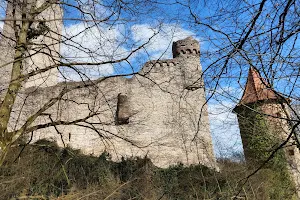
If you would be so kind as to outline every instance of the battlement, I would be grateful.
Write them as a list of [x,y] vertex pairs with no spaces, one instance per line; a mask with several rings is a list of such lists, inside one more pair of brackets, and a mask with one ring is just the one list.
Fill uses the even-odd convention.
[[179,64],[179,61],[172,59],[168,59],[164,60],[159,60],[149,61],[144,64],[147,65],[156,65],[158,67],[171,66],[175,66]]
[[191,37],[187,37],[186,39],[175,41],[177,42],[173,42],[172,48],[173,56],[174,58],[179,57],[186,57],[189,55],[195,55],[200,56],[200,47],[199,42]]
[[168,59],[164,60],[152,60],[145,63],[143,69],[148,69],[148,70],[153,68],[154,67],[158,68],[169,67],[177,66],[179,63],[179,61],[175,59]]

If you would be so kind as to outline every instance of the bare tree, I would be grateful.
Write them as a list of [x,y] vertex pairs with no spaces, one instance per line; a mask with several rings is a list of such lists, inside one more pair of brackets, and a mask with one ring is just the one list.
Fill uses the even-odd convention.
[[[248,111],[248,121],[243,121],[242,130],[247,124],[248,131],[258,135],[260,137],[265,134],[261,134],[254,128],[258,128],[257,124],[253,124],[254,116],[278,123],[288,124],[289,129],[280,132],[278,127],[268,131],[272,135],[281,139],[268,147],[263,149],[258,153],[268,152],[261,163],[257,167],[246,179],[247,182],[251,176],[270,163],[275,155],[279,155],[281,150],[284,149],[288,160],[294,156],[299,160],[299,155],[294,152],[299,152],[299,137],[298,132],[300,121],[299,111],[296,106],[299,105],[299,58],[299,5],[299,1],[270,1],[266,0],[256,1],[245,1],[210,1],[209,2],[195,1],[184,2],[181,4],[190,10],[190,21],[198,31],[202,31],[204,40],[206,44],[205,51],[202,51],[202,57],[207,67],[205,71],[206,79],[206,85],[210,92],[208,99],[212,102],[222,104],[233,109],[236,105],[247,107]],[[281,114],[260,109],[247,102],[239,101],[242,96],[242,91],[245,90],[246,80],[249,68],[251,68],[261,75],[264,80],[260,80],[264,91],[274,91],[274,97],[278,98],[278,103],[288,112]],[[296,183],[299,175],[299,161],[294,161],[292,168],[296,168],[292,174]],[[249,143],[245,142],[244,148],[250,147]],[[246,117],[240,113],[240,118]],[[250,112],[254,112],[251,119]],[[250,149],[245,149],[246,154]],[[257,139],[256,146],[258,148],[258,141]],[[256,91],[252,91],[254,96]],[[293,148],[297,150],[288,150]],[[264,142],[268,142],[266,138]],[[251,148],[255,148],[254,144]],[[269,96],[270,99],[274,98]]]
[[[22,136],[33,131],[51,126],[56,128],[57,134],[61,134],[57,125],[72,125],[85,126],[96,131],[101,137],[101,134],[89,120],[104,111],[98,108],[91,108],[87,105],[88,113],[74,120],[57,119],[60,111],[69,102],[83,105],[88,104],[68,97],[67,95],[81,88],[90,88],[109,78],[120,76],[120,73],[113,72],[117,64],[129,63],[131,58],[135,53],[143,48],[148,41],[141,43],[137,45],[129,41],[128,24],[138,20],[146,11],[148,16],[155,7],[152,1],[123,2],[119,1],[75,1],[71,3],[67,1],[7,0],[2,6],[6,12],[5,24],[1,33],[1,71],[2,75],[1,80],[0,128],[1,136],[1,164],[10,146]],[[59,81],[61,89],[53,89],[53,95],[45,99],[35,99],[37,108],[34,112],[26,110],[26,105],[33,100],[30,96],[43,88],[55,85]],[[125,70],[122,75],[135,75],[137,70]],[[73,80],[80,81],[75,84],[63,84]],[[83,44],[92,38],[94,43]],[[82,41],[82,36],[86,35],[87,41]],[[149,40],[157,33],[150,33]],[[27,89],[33,86],[36,88],[31,91]],[[42,118],[46,119],[43,124],[36,121],[41,122]],[[68,30],[63,25],[71,25]],[[94,77],[102,77],[96,81]],[[90,69],[84,69],[91,65]],[[121,32],[116,33],[116,29]],[[87,124],[78,124],[83,122]]]

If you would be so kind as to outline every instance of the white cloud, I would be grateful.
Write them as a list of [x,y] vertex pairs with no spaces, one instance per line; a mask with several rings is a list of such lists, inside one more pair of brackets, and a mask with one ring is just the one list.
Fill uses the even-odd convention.
[[237,116],[232,111],[234,104],[227,101],[223,101],[221,105],[216,103],[208,105],[210,124],[215,150],[218,157],[230,157],[234,154],[243,152],[242,144],[238,126]]
[[[124,26],[100,27],[94,27],[88,28],[88,24],[84,23],[79,23],[67,27],[63,30],[64,40],[63,44],[61,46],[61,53],[65,58],[66,60],[75,62],[97,62],[120,59],[126,57],[131,50],[147,42],[152,37],[154,33],[158,33],[155,37],[151,39],[150,43],[145,46],[145,48],[150,55],[150,59],[157,59],[172,58],[171,46],[172,48],[172,42],[194,35],[193,32],[184,29],[174,24],[164,24],[159,27],[153,28],[148,24],[143,24],[133,25],[130,29],[132,38],[127,37],[125,33],[126,32]],[[76,68],[81,72],[84,73],[92,79],[115,73],[114,66],[107,64],[109,65],[91,66],[80,66]],[[80,76],[72,70],[68,69],[63,69],[63,74],[72,80],[81,80]],[[131,61],[134,61],[135,56],[145,56],[144,51],[140,51],[131,56]],[[127,46],[125,49],[125,42]]]
[[138,24],[140,25],[135,25],[131,28],[133,36],[133,40],[138,44],[141,44],[147,42],[151,36],[152,37],[155,33],[159,33],[158,34],[154,36],[151,40],[149,44],[147,44],[145,48],[150,55],[152,60],[153,59],[164,58],[168,58],[172,57],[172,42],[175,41],[186,38],[187,37],[196,35],[193,32],[186,30],[182,28],[176,24],[165,24],[161,25],[158,27],[152,27],[151,25],[147,24]]
[[[98,27],[90,27],[85,23],[78,23],[65,28],[63,31],[63,42],[61,46],[61,53],[65,60],[72,62],[84,62],[95,63],[114,60],[121,58],[125,56],[127,52],[120,44],[123,40],[121,32],[123,27],[117,26],[108,28]],[[83,65],[75,68],[86,75],[92,79],[114,73],[113,65],[109,64],[103,65]],[[71,69],[63,69],[64,75],[73,80],[81,80],[80,76]]]
[[3,30],[4,22],[2,21],[0,21],[0,31]]

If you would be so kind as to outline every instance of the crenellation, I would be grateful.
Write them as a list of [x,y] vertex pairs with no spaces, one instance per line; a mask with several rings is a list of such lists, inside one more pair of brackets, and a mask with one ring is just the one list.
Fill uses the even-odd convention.
[[179,57],[200,56],[200,47],[199,42],[192,38],[193,37],[189,37],[183,40],[180,40],[176,42],[174,42],[172,48],[173,52],[173,56],[174,58]]
[[167,59],[165,60],[155,60],[149,61],[145,63],[141,70],[141,73],[146,73],[150,71],[154,72],[152,71],[156,69],[159,71],[161,71],[162,70],[158,68],[174,67],[179,64],[179,63],[178,59]]

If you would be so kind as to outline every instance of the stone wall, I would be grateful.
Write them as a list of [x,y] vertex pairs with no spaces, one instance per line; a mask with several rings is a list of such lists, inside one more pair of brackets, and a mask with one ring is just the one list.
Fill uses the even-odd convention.
[[[173,51],[177,52],[172,59],[147,62],[138,74],[130,78],[121,77],[101,78],[92,82],[73,82],[61,83],[48,87],[29,87],[20,94],[10,121],[10,130],[19,129],[29,117],[40,110],[48,101],[59,96],[62,91],[71,90],[61,97],[59,101],[45,111],[38,117],[33,126],[37,126],[41,128],[27,134],[34,136],[32,142],[45,138],[57,141],[60,146],[70,146],[88,154],[98,155],[105,151],[109,152],[114,160],[118,160],[123,156],[127,157],[134,156],[149,156],[156,166],[166,167],[172,164],[181,163],[188,165],[200,163],[210,167],[216,167],[210,132],[204,86],[200,61],[199,43],[192,38],[188,38],[173,44]],[[67,124],[94,114],[98,114],[83,122]],[[51,122],[58,122],[55,126],[41,127]],[[86,88],[84,84],[92,85]],[[180,47],[180,52],[175,50]]]

